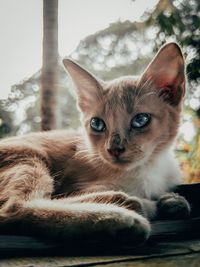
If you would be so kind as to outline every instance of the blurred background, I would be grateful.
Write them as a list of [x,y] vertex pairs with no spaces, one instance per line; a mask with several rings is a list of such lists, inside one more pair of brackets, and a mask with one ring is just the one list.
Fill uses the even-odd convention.
[[179,134],[176,145],[176,152],[183,170],[185,181],[191,183],[200,182],[200,47],[200,0],[194,0],[131,0],[28,0],[0,0],[0,33],[1,37],[0,48],[0,138],[16,135],[21,135],[31,131],[48,130],[58,128],[71,128],[78,129],[80,125],[71,83],[64,70],[61,63],[63,57],[71,57],[96,75],[107,80],[124,75],[140,74],[144,69],[160,46],[167,41],[176,41],[180,43],[186,58],[187,65],[188,89],[184,104],[184,109]]

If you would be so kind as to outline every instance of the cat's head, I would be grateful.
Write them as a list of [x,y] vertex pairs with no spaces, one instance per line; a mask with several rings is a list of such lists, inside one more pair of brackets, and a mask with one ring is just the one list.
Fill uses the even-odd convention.
[[78,107],[82,115],[81,118],[86,131],[92,152],[99,155],[103,160],[108,162],[114,166],[122,168],[131,165],[139,165],[151,159],[157,154],[171,144],[177,133],[182,100],[185,92],[185,72],[184,59],[179,46],[175,43],[168,43],[162,47],[144,72],[140,77],[121,77],[113,81],[105,82],[96,77],[69,59],[64,59],[63,62],[75,85],[77,96],[77,101]]

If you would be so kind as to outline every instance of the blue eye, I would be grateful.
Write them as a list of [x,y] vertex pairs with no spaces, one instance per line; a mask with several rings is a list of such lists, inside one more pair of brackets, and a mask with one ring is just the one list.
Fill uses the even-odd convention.
[[134,116],[131,122],[131,127],[135,129],[146,127],[150,122],[151,120],[151,115],[147,113],[139,113],[135,115],[135,118]]
[[99,132],[103,132],[106,128],[106,127],[105,123],[102,119],[95,117],[91,119],[90,124],[91,127],[94,131]]

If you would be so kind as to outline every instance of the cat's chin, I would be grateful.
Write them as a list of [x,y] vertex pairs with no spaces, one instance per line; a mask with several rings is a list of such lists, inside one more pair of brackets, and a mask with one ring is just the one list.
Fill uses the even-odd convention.
[[107,158],[103,157],[103,161],[115,168],[123,168],[123,167],[125,168],[131,164],[131,161],[121,158]]

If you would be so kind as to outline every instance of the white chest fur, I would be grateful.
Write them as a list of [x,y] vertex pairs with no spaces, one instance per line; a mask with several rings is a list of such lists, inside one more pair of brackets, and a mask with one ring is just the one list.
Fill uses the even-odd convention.
[[156,198],[168,191],[172,187],[181,183],[181,175],[179,167],[177,162],[174,156],[173,152],[168,149],[157,155],[157,156],[151,163],[147,163],[140,167],[127,172],[120,182],[120,187],[121,185],[122,190],[131,195],[134,195],[140,197],[148,198],[150,199],[155,197]]

